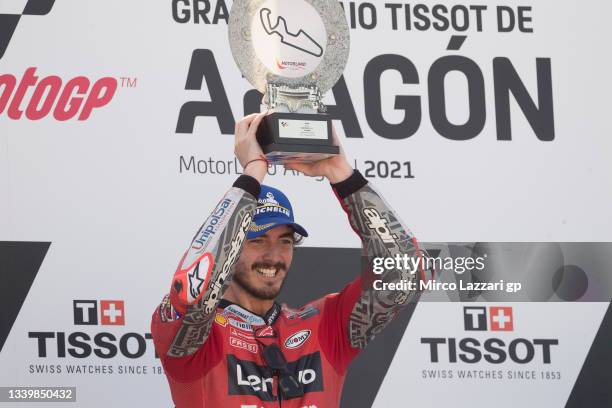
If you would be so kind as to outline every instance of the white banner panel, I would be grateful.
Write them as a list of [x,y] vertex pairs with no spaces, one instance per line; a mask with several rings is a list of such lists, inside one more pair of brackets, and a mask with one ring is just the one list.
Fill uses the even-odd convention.
[[[147,333],[151,312],[168,288],[172,272],[191,236],[241,170],[233,156],[233,124],[259,102],[237,68],[229,50],[226,21],[232,2],[223,0],[123,1],[0,1],[0,241],[41,241],[52,243],[0,355],[0,385],[77,386],[77,406],[94,407],[139,405],[170,406],[170,396]],[[612,217],[607,215],[612,201],[611,125],[607,113],[612,88],[607,72],[612,60],[608,50],[610,2],[503,1],[498,3],[374,2],[342,2],[351,28],[351,53],[343,78],[325,98],[342,142],[354,165],[374,183],[421,241],[612,241]],[[561,381],[543,381],[544,387],[520,388],[545,407],[552,392],[560,402],[569,389],[601,319],[603,305],[537,305],[520,305],[521,321],[560,338],[559,349],[576,350],[567,362],[555,360],[563,374]],[[523,387],[523,381],[494,381],[482,400],[473,401],[473,392],[481,382],[432,380],[420,377],[428,354],[411,354],[416,336],[463,336],[460,326],[436,332],[424,324],[439,307],[462,311],[457,303],[419,307],[376,402],[377,406],[395,406],[406,397],[399,393],[403,378],[398,369],[409,366],[412,387],[430,391],[411,394],[410,402],[426,406],[444,386],[484,407],[498,387]],[[308,178],[277,166],[265,182],[283,190],[292,199],[297,220],[309,230],[308,247],[355,247],[359,245],[326,181]],[[576,316],[586,308],[595,314],[581,327],[541,326],[539,315],[525,310],[554,307]],[[119,310],[123,313],[124,325],[105,320]],[[83,310],[95,310],[96,321],[83,322]],[[525,327],[525,334],[541,335]]]
[[424,407],[437,407],[447,405],[460,405],[510,407],[521,406],[562,407],[566,403],[607,307],[608,303],[511,303],[507,304],[425,303],[420,304],[404,336],[375,401],[374,407],[397,406],[398,401],[410,400]]

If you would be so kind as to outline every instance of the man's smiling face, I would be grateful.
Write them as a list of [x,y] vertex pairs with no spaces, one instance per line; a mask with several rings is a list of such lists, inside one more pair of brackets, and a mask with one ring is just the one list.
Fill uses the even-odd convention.
[[246,241],[243,248],[239,259],[236,265],[231,284],[240,286],[246,292],[257,299],[266,300],[273,300],[278,296],[286,277],[292,261],[294,245],[294,231],[289,225],[280,225],[255,238]]

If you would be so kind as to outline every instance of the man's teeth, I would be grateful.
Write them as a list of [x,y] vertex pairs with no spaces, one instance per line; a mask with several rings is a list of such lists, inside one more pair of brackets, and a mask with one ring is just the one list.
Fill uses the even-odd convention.
[[257,268],[257,272],[261,274],[266,277],[272,278],[276,276],[277,270],[275,267],[270,267],[272,268]]

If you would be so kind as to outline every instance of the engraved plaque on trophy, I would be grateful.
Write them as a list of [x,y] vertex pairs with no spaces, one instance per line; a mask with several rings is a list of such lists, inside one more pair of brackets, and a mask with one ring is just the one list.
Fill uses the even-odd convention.
[[311,162],[317,161],[339,153],[339,148],[333,144],[330,118],[322,101],[323,94],[332,88],[341,76],[347,61],[349,52],[349,30],[342,7],[337,0],[234,0],[229,19],[229,37],[232,54],[244,77],[263,94],[261,110],[270,112],[258,127],[257,139],[270,163],[280,163],[293,160]]

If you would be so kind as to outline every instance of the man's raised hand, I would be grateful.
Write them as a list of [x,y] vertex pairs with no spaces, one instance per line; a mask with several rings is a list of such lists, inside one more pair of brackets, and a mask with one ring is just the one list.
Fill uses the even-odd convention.
[[263,119],[267,114],[267,111],[262,113],[249,115],[237,122],[235,129],[235,143],[234,152],[237,158],[244,170],[244,174],[254,177],[261,183],[267,172],[267,162],[261,148],[256,139],[257,128]]

